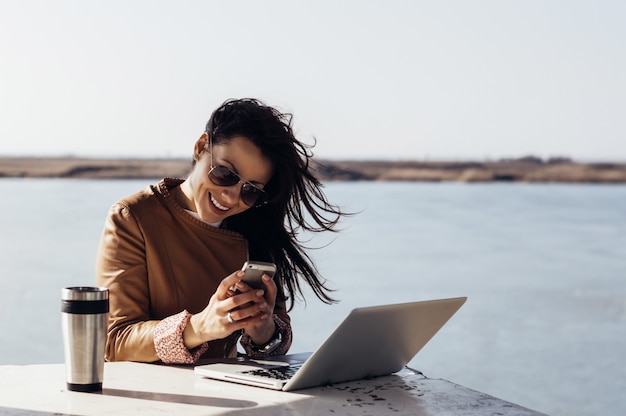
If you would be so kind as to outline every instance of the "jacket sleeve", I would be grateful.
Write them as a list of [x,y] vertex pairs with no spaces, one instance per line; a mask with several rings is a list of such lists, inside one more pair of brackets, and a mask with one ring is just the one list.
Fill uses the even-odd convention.
[[140,227],[127,206],[118,203],[111,208],[105,224],[96,258],[96,281],[99,286],[108,287],[110,294],[110,307],[105,355],[107,361],[130,361],[151,362],[159,360],[154,344],[154,330],[160,321],[150,319],[150,299],[145,252],[145,243]]

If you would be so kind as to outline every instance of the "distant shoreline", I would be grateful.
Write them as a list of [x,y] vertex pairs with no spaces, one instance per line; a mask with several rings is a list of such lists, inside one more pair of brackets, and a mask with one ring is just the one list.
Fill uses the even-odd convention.
[[[431,182],[518,182],[571,183],[626,183],[626,163],[582,163],[563,158],[544,160],[533,157],[482,162],[438,161],[370,161],[348,160],[342,161],[316,160],[313,166],[322,180],[335,181],[408,181]],[[186,159],[108,159],[61,157],[0,157],[0,178],[77,178],[100,179],[130,179],[176,177],[185,178],[191,169],[191,161]]]

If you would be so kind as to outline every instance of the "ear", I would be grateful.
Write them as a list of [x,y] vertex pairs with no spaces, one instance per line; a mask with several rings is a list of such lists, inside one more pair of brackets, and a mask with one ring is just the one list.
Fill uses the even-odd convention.
[[204,132],[199,138],[196,142],[194,148],[194,155],[198,155],[197,156],[201,155],[203,151],[207,150],[208,152],[209,140],[208,133]]

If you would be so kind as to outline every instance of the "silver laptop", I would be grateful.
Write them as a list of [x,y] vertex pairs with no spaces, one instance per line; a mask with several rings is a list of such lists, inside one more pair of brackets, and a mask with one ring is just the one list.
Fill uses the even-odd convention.
[[250,359],[238,358],[213,360],[208,364],[195,366],[195,373],[203,377],[286,391],[294,390],[386,375],[399,371],[405,366],[456,312],[467,301],[466,297],[457,298],[416,302],[381,306],[357,308],[352,311],[321,346],[313,353],[278,356],[265,359]]

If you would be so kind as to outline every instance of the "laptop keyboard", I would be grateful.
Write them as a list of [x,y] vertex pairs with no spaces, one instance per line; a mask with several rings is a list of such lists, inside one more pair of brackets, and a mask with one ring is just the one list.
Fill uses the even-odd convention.
[[266,378],[282,380],[289,380],[297,371],[301,366],[301,364],[297,365],[289,366],[283,366],[267,369],[258,369],[246,371],[242,372],[242,374],[247,374]]

